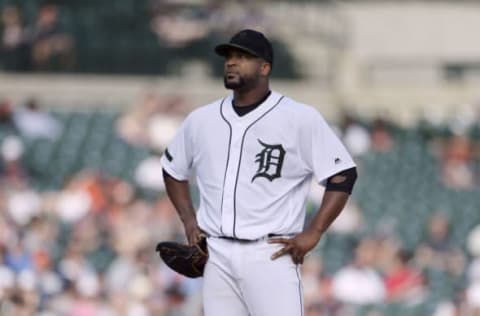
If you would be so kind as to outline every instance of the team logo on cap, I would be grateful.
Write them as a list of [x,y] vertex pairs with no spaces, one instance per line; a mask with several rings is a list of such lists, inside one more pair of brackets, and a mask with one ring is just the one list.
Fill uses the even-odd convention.
[[271,181],[277,178],[281,177],[281,173],[285,154],[286,153],[282,145],[280,144],[273,145],[267,144],[258,139],[258,141],[263,148],[256,156],[255,162],[258,163],[258,169],[256,173],[253,177],[251,181],[253,182],[257,177],[263,177]]

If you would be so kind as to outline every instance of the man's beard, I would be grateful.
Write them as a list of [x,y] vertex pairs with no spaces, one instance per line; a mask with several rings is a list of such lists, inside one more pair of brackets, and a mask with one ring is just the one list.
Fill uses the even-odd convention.
[[224,76],[224,84],[225,88],[233,90],[240,90],[246,86],[246,82],[243,77],[239,77],[238,81],[234,82],[228,81],[227,80],[226,76]]

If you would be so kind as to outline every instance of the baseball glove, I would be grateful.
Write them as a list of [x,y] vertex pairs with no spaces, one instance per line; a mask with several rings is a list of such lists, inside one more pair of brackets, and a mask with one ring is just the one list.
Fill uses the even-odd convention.
[[191,278],[197,278],[203,276],[204,268],[208,258],[207,242],[205,237],[197,244],[191,246],[182,244],[175,242],[161,242],[157,244],[156,249],[164,262],[173,270],[181,274]]

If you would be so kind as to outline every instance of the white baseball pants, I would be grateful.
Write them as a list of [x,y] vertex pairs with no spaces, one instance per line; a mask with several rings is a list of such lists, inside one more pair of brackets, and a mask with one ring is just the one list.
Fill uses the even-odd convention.
[[265,240],[247,243],[212,237],[208,238],[209,258],[205,269],[203,285],[204,316],[303,316],[303,296],[300,275],[298,266],[294,264],[290,256],[286,255],[271,261],[271,256],[283,246],[276,244],[270,244]]

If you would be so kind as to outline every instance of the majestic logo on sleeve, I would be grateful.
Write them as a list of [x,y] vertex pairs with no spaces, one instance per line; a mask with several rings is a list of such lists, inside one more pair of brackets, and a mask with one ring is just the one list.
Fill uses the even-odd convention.
[[261,177],[267,178],[270,182],[277,178],[281,177],[281,173],[285,154],[286,152],[281,144],[271,145],[264,143],[258,139],[258,142],[262,145],[263,149],[257,154],[255,162],[258,163],[258,169],[256,173],[253,177],[251,181],[253,182],[256,178]]

